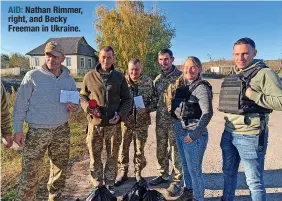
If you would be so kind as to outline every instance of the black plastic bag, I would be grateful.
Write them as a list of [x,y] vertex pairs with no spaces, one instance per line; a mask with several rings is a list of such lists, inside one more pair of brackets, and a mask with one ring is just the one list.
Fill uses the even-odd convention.
[[96,189],[91,192],[88,196],[85,201],[117,201],[117,199],[112,193],[111,195],[110,191],[104,186],[101,187]]
[[147,192],[147,188],[148,186],[146,180],[143,179],[141,180],[140,181],[135,183],[132,187],[123,197],[122,201],[142,201],[143,199],[144,194]]
[[156,190],[147,190],[147,192],[145,193],[143,197],[143,201],[167,201],[163,195],[159,192]]

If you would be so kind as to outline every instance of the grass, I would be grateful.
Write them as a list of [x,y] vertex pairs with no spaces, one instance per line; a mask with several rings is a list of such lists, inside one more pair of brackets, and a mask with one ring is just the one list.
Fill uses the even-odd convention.
[[16,199],[17,195],[17,194],[16,190],[12,190],[6,193],[2,196],[1,197],[1,201],[9,201],[15,199]]
[[[6,149],[1,145],[1,201],[11,201],[15,199],[21,171],[21,151],[15,151],[11,149]],[[82,110],[80,112],[72,114],[69,121],[71,130],[70,141],[71,141],[70,158],[71,161],[75,161],[80,157],[87,153],[87,149],[85,141],[86,136],[85,129],[87,124],[87,120]],[[46,154],[39,166],[39,182],[37,192],[38,194],[47,196],[48,194],[46,187],[49,175],[49,160]],[[7,94],[9,102],[10,111],[11,115],[13,111],[13,107],[16,95],[15,91],[13,91],[12,94]],[[25,134],[27,130],[27,126],[25,123],[24,129]]]

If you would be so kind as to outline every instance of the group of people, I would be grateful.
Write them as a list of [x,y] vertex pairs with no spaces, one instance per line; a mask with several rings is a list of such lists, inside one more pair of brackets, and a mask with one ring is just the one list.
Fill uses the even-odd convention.
[[[13,116],[14,124],[14,138],[8,124],[7,104],[1,87],[2,135],[7,141],[7,148],[12,145],[13,140],[23,148],[22,172],[19,186],[18,199],[24,201],[31,201],[36,199],[36,187],[38,180],[38,163],[47,151],[50,162],[50,177],[48,183],[49,201],[60,201],[64,199],[62,192],[65,185],[66,175],[70,146],[70,129],[68,123],[70,112],[76,112],[81,107],[87,115],[88,120],[86,141],[90,157],[91,184],[95,189],[105,185],[113,194],[116,187],[123,184],[128,178],[129,154],[130,143],[133,139],[134,149],[134,164],[136,181],[143,180],[142,171],[147,163],[144,152],[144,148],[148,135],[148,128],[151,123],[150,112],[156,111],[156,147],[159,175],[148,183],[153,186],[172,181],[166,192],[170,196],[180,196],[175,200],[182,201],[204,201],[205,186],[202,171],[202,161],[208,142],[208,131],[207,127],[213,115],[213,107],[212,102],[213,96],[211,84],[201,78],[202,62],[195,56],[188,57],[180,70],[173,65],[174,59],[172,51],[168,49],[161,50],[158,54],[158,62],[161,68],[161,73],[153,80],[142,73],[142,64],[138,58],[131,59],[128,64],[127,76],[117,70],[114,65],[115,55],[113,48],[109,46],[103,47],[99,53],[99,64],[85,75],[80,92],[80,106],[72,103],[60,103],[59,99],[61,90],[77,91],[76,85],[67,68],[61,64],[65,58],[61,45],[53,41],[48,43],[45,48],[45,64],[40,68],[29,71],[25,76],[18,90]],[[267,126],[269,115],[273,110],[282,110],[282,85],[279,76],[261,60],[254,59],[257,52],[254,41],[249,38],[242,38],[234,43],[233,54],[235,65],[231,72],[222,83],[219,101],[219,110],[225,113],[225,126],[220,145],[222,150],[224,183],[222,201],[234,201],[239,163],[242,161],[251,195],[253,201],[266,201],[266,193],[263,179],[264,161],[267,147],[268,131]],[[103,164],[101,157],[104,144],[107,155],[105,164]],[[28,131],[25,136],[22,129],[24,120],[28,123]],[[169,172],[169,158],[173,164],[172,173]],[[98,103],[94,108],[89,104],[92,99]],[[144,107],[137,104],[141,97]]]

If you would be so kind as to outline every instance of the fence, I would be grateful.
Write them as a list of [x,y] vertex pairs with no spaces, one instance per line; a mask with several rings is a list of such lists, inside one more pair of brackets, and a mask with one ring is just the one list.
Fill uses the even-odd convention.
[[0,69],[0,74],[3,75],[20,75],[21,73],[21,68],[19,67],[15,68],[10,68],[4,69]]

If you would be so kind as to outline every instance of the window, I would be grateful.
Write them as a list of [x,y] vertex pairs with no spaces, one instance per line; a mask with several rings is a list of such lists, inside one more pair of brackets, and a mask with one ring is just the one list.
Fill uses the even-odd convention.
[[39,66],[39,57],[34,57],[34,63],[33,63],[35,67]]
[[71,57],[66,57],[66,65],[67,67],[71,67]]
[[81,68],[85,68],[85,58],[80,58],[80,64]]
[[92,59],[90,57],[88,60],[88,67],[91,68],[92,66]]

